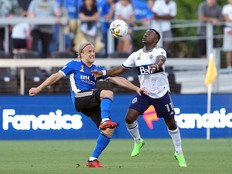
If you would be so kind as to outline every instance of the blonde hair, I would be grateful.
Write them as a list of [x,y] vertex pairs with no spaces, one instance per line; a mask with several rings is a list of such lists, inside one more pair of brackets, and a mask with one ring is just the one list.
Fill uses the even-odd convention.
[[79,47],[78,52],[76,53],[78,58],[82,59],[81,58],[81,54],[84,48],[89,45],[94,45],[92,43],[88,42],[84,43],[82,43]]

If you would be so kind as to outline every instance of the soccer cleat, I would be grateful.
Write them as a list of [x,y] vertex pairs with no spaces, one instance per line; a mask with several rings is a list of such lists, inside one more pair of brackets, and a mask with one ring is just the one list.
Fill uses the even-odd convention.
[[117,123],[110,121],[112,120],[107,120],[103,122],[102,122],[99,127],[102,131],[103,130],[107,128],[113,128],[117,127]]
[[100,160],[99,162],[96,158],[95,160],[91,161],[88,160],[86,163],[86,166],[92,168],[102,168],[104,167],[100,164]]
[[183,154],[179,154],[175,152],[174,155],[175,159],[178,160],[180,168],[181,167],[187,167],[187,165]]
[[135,157],[135,156],[139,155],[140,150],[144,145],[145,144],[144,140],[142,140],[138,143],[135,142],[134,145],[134,147],[131,153],[131,157]]

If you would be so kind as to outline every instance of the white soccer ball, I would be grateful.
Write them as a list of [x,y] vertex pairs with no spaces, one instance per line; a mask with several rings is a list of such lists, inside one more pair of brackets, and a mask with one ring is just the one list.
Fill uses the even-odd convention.
[[122,20],[114,20],[110,25],[110,30],[113,36],[118,38],[119,37],[123,37],[127,35],[128,31],[128,26],[126,22]]

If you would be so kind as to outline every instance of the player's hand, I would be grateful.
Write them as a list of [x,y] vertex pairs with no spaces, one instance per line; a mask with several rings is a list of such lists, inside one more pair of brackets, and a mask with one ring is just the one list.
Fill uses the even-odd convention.
[[29,91],[29,96],[33,96],[39,93],[41,90],[41,89],[37,87],[35,88],[31,88]]
[[159,70],[159,68],[158,64],[152,64],[154,65],[150,65],[150,72],[152,73],[158,70]]
[[141,93],[143,93],[147,95],[148,95],[148,91],[144,88],[137,88],[136,91],[137,94],[141,96]]
[[103,74],[103,72],[99,70],[92,70],[92,75],[94,76],[95,80],[99,77],[101,77]]

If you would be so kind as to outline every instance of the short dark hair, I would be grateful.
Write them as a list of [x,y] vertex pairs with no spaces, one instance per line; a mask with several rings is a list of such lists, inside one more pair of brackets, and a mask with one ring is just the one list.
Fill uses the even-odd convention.
[[158,37],[158,41],[157,42],[159,41],[161,36],[160,35],[158,31],[154,29],[150,28],[149,30],[151,30],[155,32],[156,33]]

